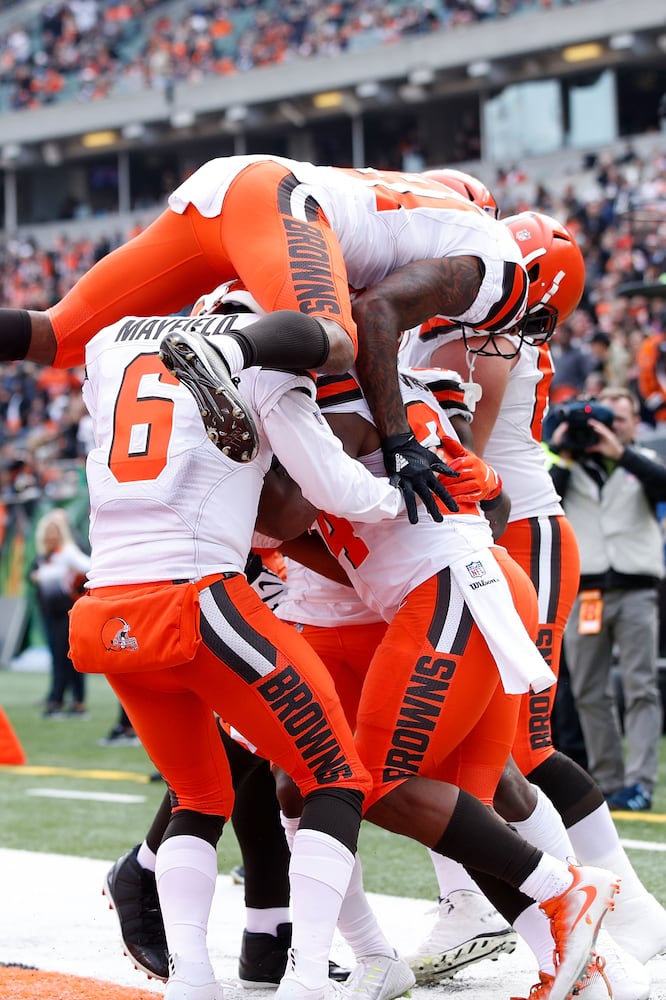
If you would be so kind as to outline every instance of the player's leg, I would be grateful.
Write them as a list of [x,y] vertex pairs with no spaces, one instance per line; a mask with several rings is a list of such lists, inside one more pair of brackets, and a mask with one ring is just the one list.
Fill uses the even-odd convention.
[[329,989],[328,958],[339,911],[353,867],[363,796],[369,788],[369,777],[362,766],[333,685],[322,662],[294,629],[275,618],[241,577],[235,577],[205,589],[200,593],[202,646],[197,656],[196,682],[235,728],[256,746],[261,755],[274,761],[295,779],[304,800],[303,813],[294,841],[290,869],[293,928],[291,959],[278,991],[279,997],[324,996]]
[[271,161],[261,161],[244,168],[236,177],[226,193],[221,214],[215,221],[217,228],[199,224],[202,244],[211,256],[221,245],[239,278],[265,313],[254,323],[218,337],[214,346],[194,331],[185,331],[165,337],[160,347],[164,363],[197,399],[203,386],[206,398],[200,408],[208,432],[220,447],[224,447],[228,436],[225,421],[216,411],[228,400],[240,411],[244,408],[233,388],[233,378],[245,367],[254,366],[343,373],[353,365],[357,347],[356,325],[353,321],[347,275],[341,248],[312,192],[304,198],[292,196],[296,180],[286,167]]
[[[414,977],[407,964],[384,934],[364,891],[361,859],[357,853],[349,885],[338,917],[338,930],[352,950],[356,963],[346,986],[362,1000],[390,1000],[401,995],[414,984]],[[302,626],[300,632],[321,658],[334,682],[342,706],[350,725],[354,728],[363,680],[376,649],[386,630],[386,622],[332,627]],[[283,771],[277,771],[276,777],[282,809],[282,820],[288,843],[292,844],[299,822],[302,803],[293,782]]]
[[207,947],[207,927],[217,876],[217,842],[233,806],[233,792],[227,756],[220,741],[212,712],[206,702],[184,684],[179,667],[136,674],[116,674],[108,678],[116,694],[123,704],[147,753],[168,784],[172,808],[156,853],[155,877],[169,954],[169,966],[165,1000],[221,1000],[222,990],[216,980]]
[[[537,851],[519,837],[513,861],[522,856],[523,871],[511,873],[508,842],[501,839],[508,828],[474,797],[450,784],[422,785],[421,770],[454,754],[488,708],[498,683],[497,671],[485,645],[466,607],[452,599],[446,571],[411,594],[392,623],[369,672],[359,709],[357,743],[375,782],[366,817],[380,825],[418,840],[430,847],[469,866],[476,852],[488,873],[507,881],[510,894],[519,889],[545,904],[538,896],[566,882],[566,887],[552,893],[551,925],[562,959],[558,969],[558,989],[572,976],[569,987],[584,974],[596,932],[613,894],[614,876],[591,869],[583,875],[598,885],[598,911],[591,934],[581,937],[575,929],[577,915],[568,911],[573,897],[568,893],[581,877],[557,859]],[[476,822],[470,814],[478,815],[478,830],[498,822],[498,838],[493,840],[489,826],[485,831],[485,847],[472,836],[463,844],[463,829],[470,833]],[[382,670],[382,660],[391,665],[392,686],[386,683],[387,669]],[[411,664],[404,677],[398,676],[402,663]],[[513,732],[511,728],[504,749],[506,754]],[[494,867],[506,849],[505,860]],[[415,690],[422,695],[415,706]],[[568,915],[562,922],[559,916],[566,911]],[[383,685],[375,683],[381,674]],[[472,722],[465,731],[465,719]]]

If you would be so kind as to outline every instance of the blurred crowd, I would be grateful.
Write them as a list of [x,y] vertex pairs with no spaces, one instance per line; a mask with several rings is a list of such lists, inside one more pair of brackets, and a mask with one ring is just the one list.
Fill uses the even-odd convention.
[[416,4],[390,0],[294,0],[286,6],[274,0],[195,0],[185,11],[162,0],[68,0],[47,4],[36,16],[31,11],[29,19],[16,3],[16,23],[0,35],[0,108],[20,111],[61,100],[88,101],[149,88],[166,89],[178,82],[197,82],[208,76],[231,74],[294,59],[333,56],[348,51],[390,44],[410,36],[453,29],[488,19],[513,16],[525,11],[571,5],[585,0],[422,0]]

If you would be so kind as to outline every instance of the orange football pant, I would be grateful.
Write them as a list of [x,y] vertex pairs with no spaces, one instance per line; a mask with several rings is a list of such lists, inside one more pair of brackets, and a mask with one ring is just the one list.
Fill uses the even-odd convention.
[[[501,543],[529,576],[537,592],[539,613],[536,643],[544,658],[555,674],[558,675],[564,629],[579,588],[580,561],[578,545],[572,528],[565,516],[529,517],[510,523],[502,536]],[[538,694],[528,693],[522,697],[516,734],[512,754],[519,769],[525,776],[556,751],[552,743],[550,721],[556,690],[554,686]]]
[[[362,759],[372,774],[374,787],[365,804],[366,808],[413,773],[453,783],[490,805],[514,741],[521,696],[505,695],[493,657],[466,606],[452,598],[449,570],[445,570],[413,590],[389,626],[381,624],[351,626],[334,629],[304,626],[302,632],[331,670],[351,725],[359,690],[356,743]],[[536,634],[537,612],[534,588],[523,570],[499,547],[493,551],[507,579],[517,608],[530,635]]]
[[[273,615],[241,574],[216,581],[201,591],[200,622],[202,641],[193,660],[180,666],[143,672],[110,674],[106,676],[126,711],[144,747],[177,799],[177,808],[230,817],[234,805],[230,771],[214,718],[216,712],[257,747],[258,754],[274,762],[293,778],[303,796],[319,788],[345,787],[369,793],[371,780],[361,762],[332,681],[322,661],[296,630]],[[155,603],[155,620],[159,625],[159,592]],[[136,593],[142,588],[132,585],[127,592]]]
[[[276,162],[262,161],[244,168],[232,182],[218,217],[205,218],[190,204],[183,215],[167,209],[144,231],[96,263],[59,302],[48,310],[58,345],[54,366],[67,368],[83,364],[85,345],[100,329],[129,315],[146,316],[175,314],[221,284],[238,277],[266,311],[289,309],[335,320],[348,333],[356,348],[356,327],[352,318],[347,272],[339,243],[313,196],[308,199],[305,220],[293,216],[289,210],[289,170]],[[316,261],[316,280],[307,274],[306,261]]]

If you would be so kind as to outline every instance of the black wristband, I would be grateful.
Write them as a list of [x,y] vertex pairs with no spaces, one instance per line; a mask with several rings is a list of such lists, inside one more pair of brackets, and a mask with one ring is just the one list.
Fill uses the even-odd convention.
[[503,500],[503,496],[501,491],[496,497],[480,501],[480,507],[485,512],[490,512],[498,508],[501,504]]
[[32,326],[30,316],[27,310],[18,309],[0,308],[0,362],[23,360],[28,352],[30,346]]

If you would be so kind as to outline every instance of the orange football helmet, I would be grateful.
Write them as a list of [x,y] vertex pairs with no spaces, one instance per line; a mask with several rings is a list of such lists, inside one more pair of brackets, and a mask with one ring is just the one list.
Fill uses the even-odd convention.
[[494,218],[499,218],[499,208],[492,194],[482,181],[472,175],[462,171],[451,168],[443,168],[424,171],[423,176],[444,185],[458,193],[480,207]]
[[501,220],[509,229],[521,252],[529,278],[528,303],[526,314],[520,325],[523,338],[529,343],[537,344],[546,342],[552,335],[557,324],[566,320],[577,307],[582,297],[585,284],[585,265],[581,251],[571,234],[562,223],[547,215],[533,211],[526,211]]

